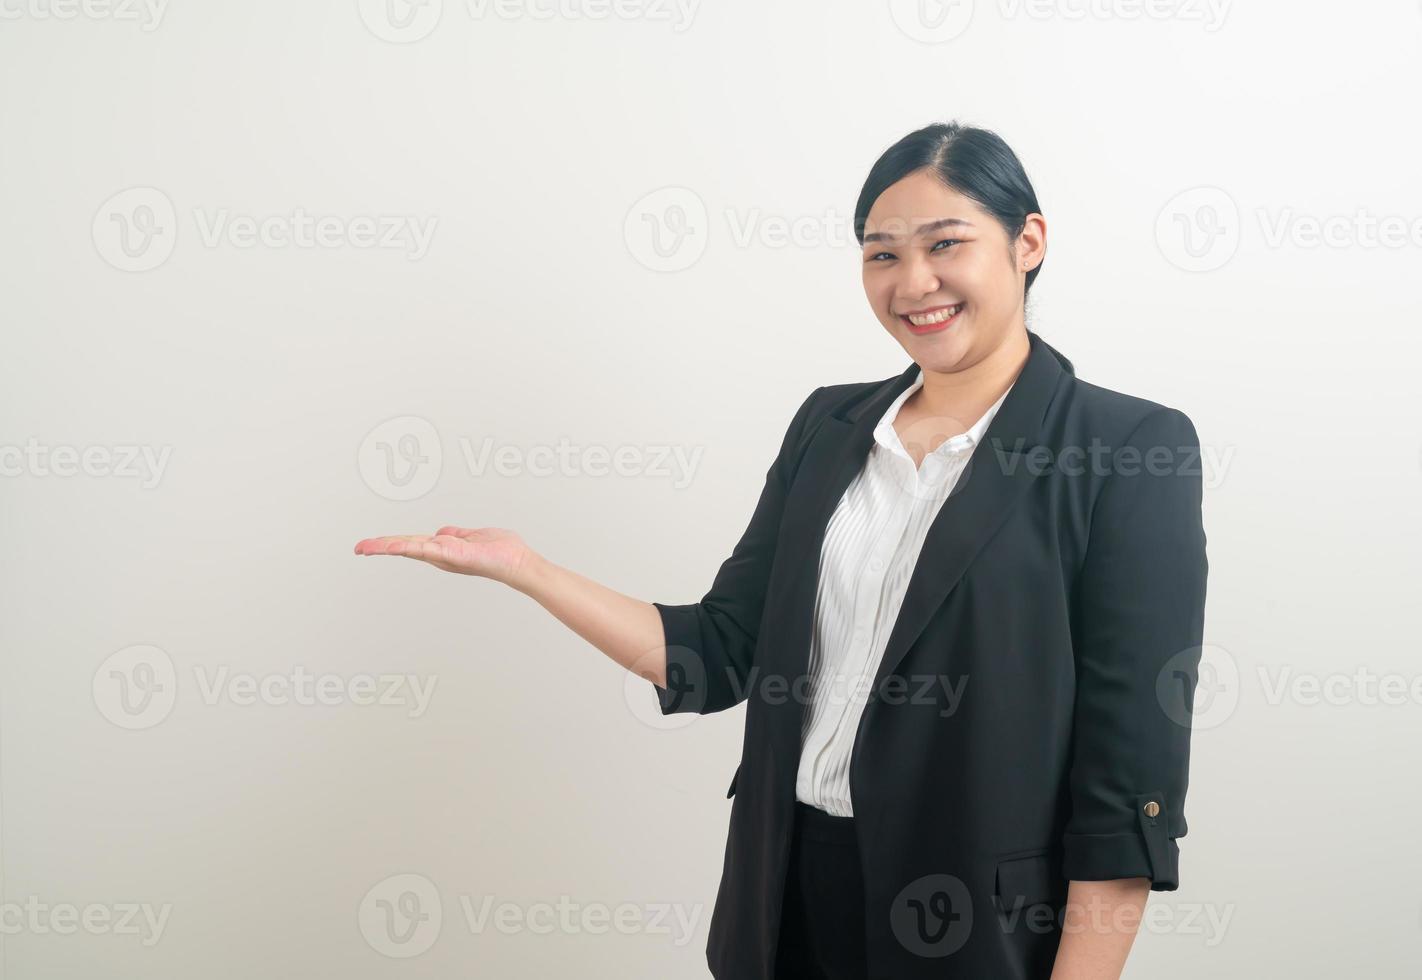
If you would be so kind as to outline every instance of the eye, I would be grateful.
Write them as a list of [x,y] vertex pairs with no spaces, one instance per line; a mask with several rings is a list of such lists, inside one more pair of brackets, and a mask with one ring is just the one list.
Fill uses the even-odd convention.
[[869,256],[869,262],[877,261],[882,256],[893,257],[892,253],[886,252],[880,252]]
[[949,239],[943,240],[936,243],[931,251],[938,251],[938,245],[951,245],[960,244],[962,240]]

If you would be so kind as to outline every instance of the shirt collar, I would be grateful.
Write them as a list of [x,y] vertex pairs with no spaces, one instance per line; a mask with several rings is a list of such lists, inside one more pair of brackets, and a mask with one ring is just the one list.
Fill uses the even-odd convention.
[[[903,448],[893,424],[901,406],[917,390],[923,386],[923,371],[919,368],[911,385],[897,396],[883,414],[874,431],[874,439],[887,449],[909,459],[907,451]],[[983,414],[971,428],[942,442],[930,455],[943,455],[971,450],[980,442],[996,413],[1015,384],[1016,380]]]

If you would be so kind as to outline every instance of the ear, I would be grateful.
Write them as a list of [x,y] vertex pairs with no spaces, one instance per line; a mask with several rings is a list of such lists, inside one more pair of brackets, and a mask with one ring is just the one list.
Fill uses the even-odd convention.
[[1037,267],[1044,259],[1046,247],[1046,227],[1044,215],[1033,213],[1026,217],[1023,228],[1014,244],[1018,263],[1019,270],[1025,273]]

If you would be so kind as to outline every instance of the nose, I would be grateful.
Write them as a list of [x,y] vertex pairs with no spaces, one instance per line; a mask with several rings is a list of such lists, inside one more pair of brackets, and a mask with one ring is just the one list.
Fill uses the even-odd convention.
[[940,289],[941,281],[929,262],[917,259],[911,259],[900,264],[901,280],[898,285],[899,298],[906,301],[916,301]]

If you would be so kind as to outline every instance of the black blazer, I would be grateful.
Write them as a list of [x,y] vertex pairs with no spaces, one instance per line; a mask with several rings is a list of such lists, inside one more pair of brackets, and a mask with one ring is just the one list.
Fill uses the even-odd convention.
[[[1178,887],[1178,838],[1184,836],[1190,716],[1202,638],[1207,569],[1198,438],[1191,420],[1178,410],[1078,380],[1070,361],[1029,330],[1030,355],[953,492],[931,524],[861,718],[851,758],[850,780],[865,883],[869,977],[887,980],[1048,978],[1058,943],[1068,881],[1147,876],[1154,891]],[[700,603],[657,604],[668,648],[667,687],[656,689],[662,712],[716,712],[747,700],[742,758],[727,796],[734,796],[722,878],[709,930],[708,964],[720,980],[769,980],[773,975],[797,775],[819,552],[831,513],[871,448],[873,426],[918,371],[914,363],[889,380],[820,387],[804,401],[790,425],[748,527]]]

